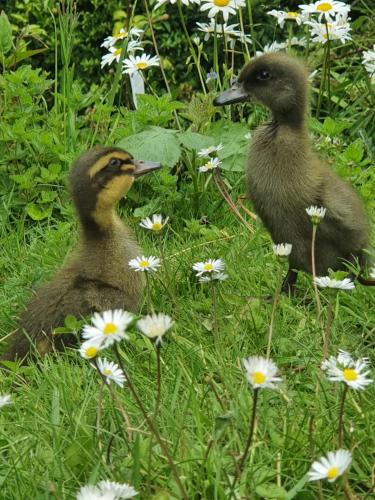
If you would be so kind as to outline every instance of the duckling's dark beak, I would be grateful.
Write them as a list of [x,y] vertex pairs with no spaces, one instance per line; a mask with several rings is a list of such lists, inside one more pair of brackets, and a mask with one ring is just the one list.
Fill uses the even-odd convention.
[[138,160],[133,160],[133,161],[135,168],[134,173],[134,177],[139,177],[153,171],[158,169],[161,168],[161,164],[157,162]]
[[244,88],[242,84],[238,83],[232,86],[229,90],[223,92],[216,97],[213,102],[214,106],[219,106],[231,104],[244,101],[250,98],[249,94]]

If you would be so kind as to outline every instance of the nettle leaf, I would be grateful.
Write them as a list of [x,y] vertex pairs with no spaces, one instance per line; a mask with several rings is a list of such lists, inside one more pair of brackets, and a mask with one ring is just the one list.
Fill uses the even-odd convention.
[[214,138],[197,133],[188,131],[182,132],[178,134],[179,139],[181,144],[185,147],[189,149],[199,150],[210,147],[210,146],[215,145],[215,140]]
[[357,139],[349,145],[346,149],[343,154],[343,157],[348,161],[360,162],[362,160],[364,151],[364,145],[362,140],[361,139]]
[[5,54],[12,48],[12,28],[7,16],[3,10],[0,16],[0,53]]
[[152,126],[142,132],[130,136],[121,140],[118,144],[118,146],[128,151],[137,159],[155,161],[172,168],[179,160],[181,153],[181,149],[178,137],[178,132],[175,130],[167,129],[155,126]]
[[345,121],[334,120],[330,117],[326,117],[323,123],[319,122],[317,119],[313,118],[310,119],[310,125],[313,131],[319,134],[324,135],[330,137],[335,137],[350,126],[349,122]]
[[250,132],[247,126],[243,124],[230,122],[223,120],[221,120],[213,124],[209,131],[210,136],[215,140],[215,145],[222,143],[224,147],[218,152],[218,156],[222,163],[221,168],[224,170],[242,172],[244,169],[248,148],[248,138],[244,137]]
[[26,212],[32,220],[39,221],[47,218],[51,215],[52,211],[52,207],[42,208],[41,207],[41,206],[34,203],[29,203],[26,207]]

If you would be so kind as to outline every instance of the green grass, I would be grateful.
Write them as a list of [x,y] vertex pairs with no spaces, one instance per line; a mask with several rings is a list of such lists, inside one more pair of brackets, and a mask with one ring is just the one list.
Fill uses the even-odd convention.
[[[236,459],[241,456],[247,436],[253,397],[243,374],[241,359],[246,356],[265,353],[271,308],[261,297],[273,292],[277,265],[273,257],[269,238],[259,224],[252,236],[222,206],[212,222],[217,227],[216,236],[192,235],[184,229],[182,221],[172,218],[167,232],[163,237],[167,265],[152,279],[152,297],[155,310],[171,315],[177,322],[162,349],[162,395],[157,424],[171,451],[190,498],[227,499]],[[104,478],[130,483],[139,490],[141,498],[181,498],[169,468],[126,387],[115,391],[131,419],[134,441],[129,442],[121,417],[92,367],[74,349],[1,375],[1,393],[12,393],[13,404],[0,411],[0,481],[2,498],[19,499],[73,498],[80,485]],[[314,303],[304,304],[304,298],[314,298],[310,278],[301,275],[298,296],[293,299],[282,297],[276,315],[272,356],[279,366],[283,379],[280,391],[265,390],[260,393],[255,437],[240,488],[244,498],[285,498],[266,494],[258,487],[280,484],[289,492],[303,478],[314,458],[336,448],[339,400],[341,388],[326,381],[319,370],[322,353],[322,339],[317,326]],[[56,222],[31,227],[21,221],[7,231],[3,240],[3,286],[1,292],[1,336],[16,327],[16,317],[34,286],[48,278],[54,268],[59,266],[75,238],[71,236],[75,224]],[[375,448],[374,388],[372,384],[363,392],[350,392],[345,407],[345,448],[353,449],[354,461],[349,477],[352,489],[362,497],[371,489],[371,451]],[[374,363],[373,340],[375,319],[372,290],[358,286],[352,293],[339,293],[329,353],[344,348],[356,356],[369,356]],[[150,415],[154,408],[156,361],[153,346],[133,328],[130,342],[121,343],[121,352],[128,372]],[[209,288],[197,284],[191,270],[192,263],[210,257],[223,257],[230,279],[220,285],[216,320],[218,328],[215,342],[212,328],[212,306]],[[158,254],[157,246],[148,233],[135,226],[138,238],[147,253]],[[317,498],[317,485],[302,481],[296,498]],[[340,498],[337,487],[323,484],[323,498]],[[313,416],[313,434],[308,430]],[[159,280],[168,286],[168,295]],[[316,398],[316,386],[319,379],[319,394]]]

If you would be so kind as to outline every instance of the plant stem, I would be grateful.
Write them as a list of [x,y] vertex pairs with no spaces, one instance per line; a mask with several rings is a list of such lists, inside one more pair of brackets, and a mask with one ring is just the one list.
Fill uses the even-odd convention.
[[326,45],[325,43],[324,51],[323,72],[320,87],[318,101],[316,113],[316,118],[318,119],[320,115],[320,112],[322,101],[324,91],[326,82],[328,65],[329,49],[329,45],[328,40]]
[[160,352],[161,348],[160,343],[159,343],[155,345],[156,350],[157,370],[157,385],[156,398],[154,414],[154,418],[156,419],[159,409],[160,405],[161,389],[161,365]]
[[271,315],[268,335],[267,354],[266,353],[267,360],[268,360],[270,356],[272,340],[273,332],[273,328],[276,309],[278,301],[280,296],[281,290],[282,271],[282,267],[280,264],[278,270],[277,274],[275,294],[273,298],[272,310]]
[[93,361],[96,369],[98,373],[102,380],[103,384],[107,387],[114,402],[117,408],[121,414],[126,425],[127,429],[126,429],[128,434],[129,440],[130,442],[132,439],[132,434],[130,420],[128,415],[126,411],[122,405],[121,404],[116,394],[111,385],[107,381],[105,377],[101,372],[98,366],[97,361],[95,358]]
[[345,400],[348,390],[348,386],[344,383],[344,388],[342,392],[340,406],[339,412],[338,427],[338,448],[342,448],[344,430],[343,421],[344,410]]
[[190,38],[185,22],[183,14],[181,7],[181,0],[177,0],[177,5],[179,13],[180,19],[186,39],[189,45],[190,51],[197,69],[199,77],[203,92],[206,96],[206,89],[202,75],[200,65],[198,59],[196,55],[195,50]]
[[252,412],[251,416],[249,433],[245,447],[244,452],[240,461],[240,463],[235,475],[234,481],[233,481],[231,489],[230,498],[234,497],[234,492],[235,486],[237,482],[240,478],[243,470],[252,441],[254,433],[256,416],[256,412],[258,396],[259,388],[255,388],[254,391]]
[[255,55],[256,57],[255,35],[253,22],[252,9],[252,0],[247,0],[246,2],[247,6],[249,21],[250,30],[252,45],[254,57]]
[[317,319],[320,326],[322,329],[321,308],[321,303],[320,299],[317,285],[315,281],[316,275],[316,267],[315,250],[316,236],[317,228],[317,224],[313,224],[312,238],[311,247],[311,262],[313,281],[313,285],[314,291],[317,310]]
[[188,500],[188,496],[182,483],[176,466],[170,454],[166,445],[157,428],[149,417],[144,406],[127,373],[124,366],[116,344],[114,346],[115,353],[119,364],[125,375],[129,389],[141,412],[150,430],[151,431],[167,459],[169,465],[173,476],[180,491],[181,496],[184,500]]
[[212,280],[210,284],[211,285],[212,303],[212,317],[213,333],[215,344],[219,343],[218,342],[218,331],[217,310],[217,298],[215,282]]
[[335,300],[331,297],[328,304],[327,315],[327,320],[325,332],[324,336],[323,353],[323,360],[327,359],[328,355],[329,347],[329,338],[332,324],[334,315],[333,312],[333,300]]
[[150,280],[149,276],[147,271],[145,272],[146,282],[146,291],[147,309],[147,314],[151,314],[153,311],[151,295]]

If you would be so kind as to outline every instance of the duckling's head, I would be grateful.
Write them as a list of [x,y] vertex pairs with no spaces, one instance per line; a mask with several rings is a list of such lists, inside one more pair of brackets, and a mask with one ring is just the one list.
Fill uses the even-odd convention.
[[232,87],[215,98],[214,104],[218,106],[250,100],[254,100],[270,108],[277,120],[293,122],[296,118],[303,119],[306,109],[308,78],[307,70],[297,58],[281,53],[269,53],[256,58],[243,68],[236,83]]
[[160,168],[160,164],[154,162],[135,160],[131,154],[118,147],[96,147],[84,153],[76,160],[71,169],[69,179],[73,200],[82,220],[97,220],[99,213],[108,212],[127,193],[134,182],[135,178]]

